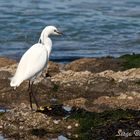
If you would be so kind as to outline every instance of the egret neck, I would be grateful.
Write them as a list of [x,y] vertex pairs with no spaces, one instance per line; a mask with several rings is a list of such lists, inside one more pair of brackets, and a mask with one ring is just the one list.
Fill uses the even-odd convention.
[[52,48],[52,41],[49,37],[50,33],[51,34],[49,30],[46,30],[46,28],[42,31],[39,41],[43,46],[44,47],[47,49],[48,54],[48,58],[49,58]]
[[42,43],[43,46],[47,49],[48,53],[48,57],[49,57],[52,49],[52,42],[50,38],[48,37],[44,39]]

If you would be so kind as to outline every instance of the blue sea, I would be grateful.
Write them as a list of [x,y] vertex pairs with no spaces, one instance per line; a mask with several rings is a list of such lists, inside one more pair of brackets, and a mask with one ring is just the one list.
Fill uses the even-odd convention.
[[42,30],[46,25],[54,25],[60,29],[65,35],[57,37],[59,36],[52,37],[53,43],[53,48],[51,56],[51,60],[63,63],[79,58],[86,57],[119,56],[125,54],[136,53],[140,53],[140,0],[56,0],[49,1],[45,0],[0,0],[0,56],[3,56],[19,60],[23,53],[30,47],[34,44],[38,42],[39,37]]

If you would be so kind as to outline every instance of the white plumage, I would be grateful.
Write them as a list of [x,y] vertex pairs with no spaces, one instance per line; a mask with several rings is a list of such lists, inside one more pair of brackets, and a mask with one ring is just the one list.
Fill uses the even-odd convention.
[[[42,44],[37,43],[37,44],[34,45],[26,52],[25,53],[22,57],[20,61],[16,72],[14,76],[11,81],[10,85],[14,87],[18,87],[24,80],[33,79],[41,72],[47,63],[48,57],[48,52]],[[48,47],[50,47],[49,45]]]
[[[20,62],[19,63],[15,74],[11,79],[10,86],[15,88],[19,86],[23,81],[28,80],[29,80],[29,89],[31,89],[29,93],[30,101],[30,105],[32,109],[32,100],[31,95],[32,95],[37,106],[38,108],[39,106],[35,97],[33,93],[33,89],[32,88],[34,79],[40,74],[42,73],[43,69],[47,66],[47,62],[48,62],[52,47],[52,42],[50,38],[49,39],[49,35],[54,34],[54,35],[58,35],[63,34],[59,32],[56,27],[52,26],[48,26],[46,27],[45,27],[41,34],[40,38],[38,43],[35,44],[25,52],[21,58]],[[31,81],[31,85],[30,83]]]
[[11,79],[11,81],[10,86],[14,87],[18,87],[24,80],[32,80],[40,73],[41,73],[45,66],[46,66],[49,59],[50,53],[51,53],[52,43],[51,39],[48,36],[51,34],[57,34],[55,35],[61,34],[57,29],[56,27],[52,26],[47,26],[42,32],[39,40],[40,42],[36,44],[35,44],[25,52],[23,56],[22,56],[17,68],[15,75]]

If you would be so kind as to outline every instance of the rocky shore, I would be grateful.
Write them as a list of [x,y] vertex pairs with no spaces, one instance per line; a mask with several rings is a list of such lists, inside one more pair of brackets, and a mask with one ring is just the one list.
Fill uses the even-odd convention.
[[[139,116],[140,104],[139,100],[140,98],[140,63],[139,65],[140,56],[134,54],[132,55],[127,55],[117,58],[110,57],[102,58],[85,58],[77,60],[67,64],[60,64],[50,61],[47,69],[45,69],[41,77],[38,77],[33,88],[37,90],[36,96],[40,105],[42,108],[36,112],[37,111],[31,111],[29,107],[29,99],[27,90],[28,86],[28,82],[24,82],[21,86],[14,90],[9,86],[10,80],[15,71],[17,66],[17,61],[5,58],[0,58],[0,108],[7,108],[11,111],[5,113],[1,113],[0,118],[0,129],[2,134],[6,137],[13,138],[17,137],[23,139],[39,139],[56,138],[59,136],[63,135],[70,139],[80,139],[107,138],[111,137],[115,139],[118,130],[127,131],[132,131],[139,128],[140,122]],[[130,137],[134,139],[138,138],[133,135]],[[126,137],[119,137],[120,140]],[[132,125],[127,126],[132,121]],[[122,119],[126,121],[122,122],[121,123]],[[113,135],[109,136],[111,132]]]

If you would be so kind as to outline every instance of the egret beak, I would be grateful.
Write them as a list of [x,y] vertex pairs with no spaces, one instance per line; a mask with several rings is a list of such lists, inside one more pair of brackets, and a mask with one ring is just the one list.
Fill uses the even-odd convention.
[[63,35],[63,33],[57,30],[56,33],[59,35]]

